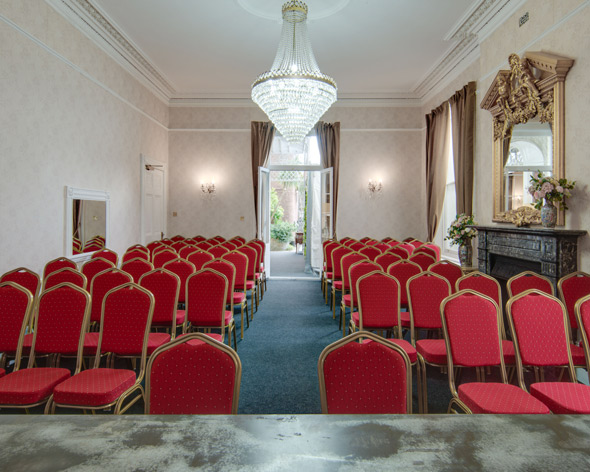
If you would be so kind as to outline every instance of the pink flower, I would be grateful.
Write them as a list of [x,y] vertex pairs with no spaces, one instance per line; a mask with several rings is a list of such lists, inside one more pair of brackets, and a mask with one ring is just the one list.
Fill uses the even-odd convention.
[[545,193],[549,193],[555,189],[554,185],[548,182],[544,182],[541,187],[541,191]]
[[563,193],[564,192],[564,188],[561,186],[559,185],[555,187],[555,190],[560,193]]
[[540,200],[538,199],[542,198],[541,193],[538,191],[534,191],[534,192],[533,196],[535,200]]

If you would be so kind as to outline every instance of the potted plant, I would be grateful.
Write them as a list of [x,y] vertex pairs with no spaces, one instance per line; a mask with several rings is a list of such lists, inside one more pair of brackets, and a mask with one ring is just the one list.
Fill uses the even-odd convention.
[[473,215],[467,215],[463,213],[455,216],[457,217],[451,224],[448,229],[447,235],[444,239],[450,241],[452,245],[459,245],[458,255],[462,267],[472,267],[472,246],[471,241],[477,234],[477,230],[472,226],[477,224],[474,219]]
[[293,239],[293,234],[296,228],[296,224],[283,221],[279,221],[271,225],[270,231],[271,235],[271,250],[286,250]]
[[555,227],[557,220],[557,207],[552,203],[556,202],[559,207],[567,210],[566,198],[571,196],[570,190],[574,188],[576,183],[575,180],[571,182],[564,178],[559,179],[549,176],[544,176],[542,171],[537,171],[537,173],[531,175],[530,182],[529,193],[533,196],[535,209],[541,210],[541,222],[544,227],[551,228]]

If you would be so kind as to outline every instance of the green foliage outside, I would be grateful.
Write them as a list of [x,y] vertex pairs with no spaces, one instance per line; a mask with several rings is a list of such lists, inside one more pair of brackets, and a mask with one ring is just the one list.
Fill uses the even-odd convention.
[[275,188],[271,188],[270,197],[270,210],[271,224],[275,224],[281,221],[282,217],[283,217],[284,211],[283,207],[279,204],[279,198]]
[[293,233],[296,229],[296,224],[284,221],[278,221],[277,223],[271,224],[270,232],[271,234],[271,238],[284,243],[290,243],[293,239]]

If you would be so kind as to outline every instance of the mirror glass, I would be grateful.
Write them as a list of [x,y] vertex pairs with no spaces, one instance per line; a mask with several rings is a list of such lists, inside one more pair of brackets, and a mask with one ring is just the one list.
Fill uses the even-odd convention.
[[109,205],[110,201],[108,192],[66,187],[66,213],[64,246],[64,254],[74,260],[83,260],[89,257],[93,252],[109,245]]
[[503,156],[504,165],[503,170],[503,192],[502,211],[510,211],[526,205],[530,205],[534,202],[528,190],[530,183],[530,177],[533,172],[541,171],[546,175],[552,175],[553,169],[553,138],[551,128],[548,123],[540,123],[537,119],[513,127],[511,140],[508,149],[508,155]]

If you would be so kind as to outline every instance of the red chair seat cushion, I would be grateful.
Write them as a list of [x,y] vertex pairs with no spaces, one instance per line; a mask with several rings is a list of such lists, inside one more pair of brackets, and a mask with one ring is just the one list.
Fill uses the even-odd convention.
[[515,350],[513,342],[508,340],[502,340],[502,347],[505,365],[515,365],[516,361]]
[[335,281],[333,282],[333,286],[334,290],[342,290],[343,283],[340,279],[340,281]]
[[342,296],[342,301],[346,307],[351,307],[351,294],[346,294]]
[[96,351],[98,346],[99,332],[91,332],[85,334],[83,352],[83,356],[92,356],[96,355]]
[[62,368],[32,368],[17,371],[5,376],[0,379],[0,404],[5,405],[28,405],[42,402],[50,396],[57,385],[71,377],[70,370]]
[[531,394],[545,404],[554,414],[590,414],[590,387],[582,384],[577,384],[566,382],[543,382],[539,383],[531,384],[530,389]]
[[[152,354],[154,350],[161,346],[161,345],[165,344],[171,340],[171,335],[167,333],[149,333],[148,338],[147,354],[148,356]],[[139,356],[142,353],[138,353]]]
[[[183,324],[185,319],[185,310],[177,310],[176,313],[176,320],[175,322],[177,326]],[[152,326],[155,327],[167,327],[167,328],[171,326],[171,322],[152,322]]]
[[54,390],[54,400],[57,404],[66,405],[91,406],[97,406],[106,405],[114,402],[128,389],[133,386],[136,380],[135,372],[130,370],[120,369],[97,368],[83,371],[57,386]]
[[332,272],[326,272],[325,271],[324,276],[326,279],[331,279],[333,274]]
[[387,340],[397,345],[403,349],[409,357],[410,363],[414,364],[417,360],[417,352],[415,348],[407,341],[401,339],[393,338],[388,338]]
[[410,321],[410,313],[407,311],[402,311],[401,313],[400,311],[401,323],[402,327],[406,327],[408,328],[411,326]]
[[416,349],[422,356],[427,363],[441,365],[446,365],[447,363],[446,348],[444,339],[424,339],[416,342]]
[[470,409],[473,413],[500,414],[550,414],[549,409],[540,401],[517,386],[503,383],[484,383],[474,382],[472,383],[463,384],[458,387],[458,396]]
[[[225,310],[224,315],[225,326],[228,326],[233,319],[233,314],[231,311],[227,310]],[[206,325],[200,324],[197,326],[204,326],[219,327],[220,325],[216,323],[215,325]]]
[[[202,333],[210,337],[215,340],[223,343],[223,339],[221,335],[216,333]],[[195,339],[188,342],[188,344],[195,345],[197,345],[203,343],[203,341],[200,341]],[[191,333],[186,333],[178,336],[177,338],[179,338],[187,335]]]
[[583,347],[575,345],[576,344],[570,344],[572,359],[574,365],[577,366],[581,366],[585,368],[586,367],[586,363],[584,351]]
[[[254,289],[255,285],[255,282],[252,280],[247,280],[245,290],[250,290]],[[244,290],[244,287],[240,285],[237,284],[236,283],[234,288],[237,290]]]
[[243,303],[246,299],[246,297],[245,293],[241,292],[234,292],[233,295],[233,302],[235,305],[239,305]]

